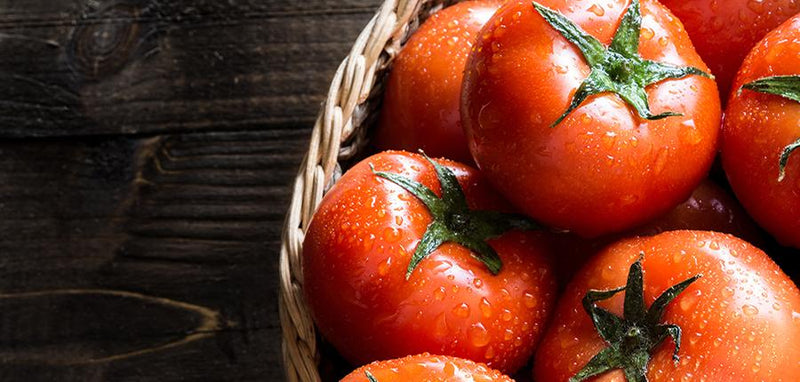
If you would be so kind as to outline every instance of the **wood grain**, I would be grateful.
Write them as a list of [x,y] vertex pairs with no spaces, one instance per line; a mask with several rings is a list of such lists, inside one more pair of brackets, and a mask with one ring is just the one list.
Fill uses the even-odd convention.
[[377,5],[379,1],[263,1],[137,0],[52,2],[47,0],[8,2],[0,11],[0,88],[7,90],[0,95],[0,135],[12,137],[155,133],[206,130],[241,130],[306,126],[312,122],[332,73]]
[[333,72],[378,4],[379,0],[239,1],[83,0],[0,0],[0,295],[0,381],[283,381],[277,301],[277,263],[281,224],[290,195],[289,186],[304,153],[310,129]]

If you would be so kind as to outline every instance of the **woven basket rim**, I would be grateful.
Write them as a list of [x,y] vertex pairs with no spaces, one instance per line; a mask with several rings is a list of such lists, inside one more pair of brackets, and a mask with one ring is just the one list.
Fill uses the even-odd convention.
[[325,192],[338,178],[341,172],[339,161],[352,157],[365,147],[367,120],[374,115],[382,90],[382,74],[390,64],[411,32],[417,28],[421,20],[445,6],[458,1],[438,0],[385,0],[357,38],[350,52],[337,69],[312,131],[308,150],[295,178],[289,207],[285,219],[280,254],[279,277],[280,281],[279,310],[281,324],[284,367],[288,381],[321,381],[318,368],[319,355],[315,328],[304,298],[301,257],[305,231]]

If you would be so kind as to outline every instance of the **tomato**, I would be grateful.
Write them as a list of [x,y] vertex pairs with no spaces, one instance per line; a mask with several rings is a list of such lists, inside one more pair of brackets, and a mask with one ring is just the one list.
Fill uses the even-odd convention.
[[674,230],[700,230],[713,231],[731,234],[757,246],[764,245],[765,239],[762,232],[734,197],[727,191],[710,179],[706,179],[695,189],[688,199],[666,214],[628,232],[627,236],[640,235],[654,235],[662,232]]
[[754,45],[770,31],[792,16],[800,11],[800,1],[791,0],[661,0],[683,23],[697,51],[714,74],[723,98],[727,98],[732,82],[740,65]]
[[[546,0],[542,4],[561,14],[587,34],[582,44],[569,40],[527,0],[509,2],[497,12],[482,31],[467,65],[462,96],[462,119],[473,157],[492,184],[517,207],[537,221],[587,237],[626,230],[661,215],[687,198],[705,176],[715,156],[721,111],[715,83],[703,73],[707,70],[677,19],[656,1],[605,1]],[[593,89],[616,89],[591,94]],[[640,8],[641,28],[636,23]],[[622,14],[632,14],[622,22]]]
[[[795,154],[789,157],[785,169],[785,177],[780,179],[780,158],[785,148],[800,138],[800,102],[772,94],[768,94],[743,88],[740,92],[733,92],[727,108],[722,136],[721,155],[724,170],[735,193],[745,208],[757,222],[783,244],[800,248],[800,161]],[[736,89],[766,77],[800,74],[800,16],[796,16],[766,36],[753,50],[745,61],[733,84]]]
[[[541,232],[514,230],[503,233],[508,227],[524,227],[524,219],[506,225],[515,216],[485,212],[489,210],[508,211],[509,205],[492,190],[475,169],[447,160],[437,160],[438,169],[422,156],[403,152],[384,152],[368,158],[351,168],[327,193],[308,227],[303,250],[304,291],[319,331],[345,359],[356,365],[423,352],[456,356],[478,361],[505,372],[512,372],[522,366],[532,354],[555,299],[556,288],[555,277]],[[439,184],[460,185],[466,200],[450,204],[466,204],[470,209],[439,218],[435,211],[447,209],[426,207],[433,201],[425,202],[398,182],[399,176],[408,184],[417,183],[441,200],[460,192],[449,186],[443,189]],[[411,258],[434,241],[429,235],[443,226],[462,231],[448,236],[470,245],[471,250],[461,244],[446,242],[416,263]],[[487,233],[488,241],[471,242],[464,238]],[[452,171],[457,181],[438,174],[439,169]],[[499,262],[478,260],[490,258],[494,254]]]
[[397,57],[388,78],[378,127],[372,141],[378,149],[402,149],[412,151],[422,149],[429,155],[448,158],[466,163],[472,162],[463,131],[459,111],[461,88],[464,67],[470,50],[479,31],[499,6],[499,2],[481,1],[469,1],[456,4],[434,14],[412,35]]
[[560,254],[556,267],[559,275],[559,280],[565,283],[596,253],[604,247],[623,238],[634,236],[650,236],[673,230],[701,230],[714,231],[731,234],[762,248],[766,241],[761,231],[733,196],[710,179],[706,179],[695,189],[688,199],[667,213],[641,226],[620,234],[614,234],[592,239],[584,239],[568,233],[552,235],[552,252]]
[[[636,303],[638,290],[625,282],[627,275],[634,274],[635,262],[642,255],[640,264],[643,274],[643,301],[650,311],[658,296],[673,286],[679,285],[677,297],[661,306],[663,310],[655,322],[660,326],[675,325],[682,333],[677,363],[672,360],[675,350],[674,333],[665,334],[659,345],[648,344],[651,348],[644,370],[649,381],[798,381],[800,375],[800,291],[764,252],[731,235],[705,231],[672,231],[654,236],[624,240],[605,249],[590,261],[572,281],[558,303],[557,312],[537,352],[534,364],[535,379],[539,381],[564,381],[574,376],[597,354],[612,352],[594,326],[586,307],[607,309],[614,316],[636,317],[637,308],[623,313],[628,297]],[[622,348],[637,350],[638,334],[650,332],[651,324],[625,329],[610,338],[625,333]],[[592,381],[624,381],[622,371],[612,367]],[[616,293],[608,299],[594,292],[581,302],[588,290],[610,290],[627,285],[626,293]],[[606,317],[599,317],[600,322],[613,321]],[[641,322],[636,318],[627,322]]]
[[514,382],[511,378],[482,364],[460,358],[425,354],[409,356],[403,358],[376,362],[359,368],[341,380],[341,382],[397,382],[420,381],[477,382]]

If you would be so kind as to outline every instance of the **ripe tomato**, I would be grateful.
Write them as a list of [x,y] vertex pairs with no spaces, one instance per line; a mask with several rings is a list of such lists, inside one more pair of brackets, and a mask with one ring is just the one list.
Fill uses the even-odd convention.
[[403,358],[371,363],[356,370],[341,380],[341,382],[398,382],[421,381],[474,382],[514,382],[511,378],[482,364],[460,358],[425,354],[409,356]]
[[397,56],[387,82],[379,123],[373,142],[378,149],[402,149],[412,151],[422,149],[430,155],[448,158],[466,163],[473,163],[463,132],[459,110],[461,89],[464,67],[470,50],[479,31],[499,6],[500,1],[468,1],[456,4],[434,14],[414,33]]
[[752,47],[770,31],[792,16],[800,11],[800,3],[796,0],[661,0],[683,23],[698,53],[714,74],[723,99],[727,99],[731,84],[739,67]]
[[[391,174],[404,177],[407,183],[417,182],[437,196],[453,195],[453,188],[442,189],[436,168],[422,156],[403,152],[385,152],[368,158],[351,168],[327,193],[308,228],[303,249],[304,288],[311,311],[320,331],[348,361],[358,365],[373,361],[426,352],[457,356],[478,361],[505,372],[512,372],[528,361],[539,338],[555,298],[555,278],[540,232],[513,230],[499,235],[498,224],[504,221],[498,215],[483,211],[454,214],[432,221],[433,212],[417,196],[387,177]],[[491,231],[488,252],[495,252],[502,264],[496,276],[487,264],[477,260],[485,256],[453,242],[444,243],[409,270],[413,255],[430,244],[428,233],[435,231],[442,225],[464,230],[451,236],[457,239]],[[462,189],[469,209],[508,210],[508,205],[491,190],[475,169],[446,160],[437,160],[454,174]],[[470,248],[485,251],[483,240]],[[479,224],[488,218],[490,225]]]
[[673,230],[705,230],[731,234],[759,247],[764,246],[766,241],[763,234],[737,201],[724,189],[707,178],[696,188],[688,199],[665,214],[641,226],[625,232],[591,239],[584,239],[568,233],[551,235],[552,252],[560,254],[556,267],[560,282],[565,283],[596,253],[604,247],[623,238],[634,236],[650,236]]
[[[590,1],[543,0],[544,4],[565,16],[588,34],[580,45],[568,40],[528,0],[518,0],[503,5],[483,29],[467,65],[462,96],[462,118],[470,147],[477,164],[497,189],[525,213],[546,224],[590,237],[621,231],[650,220],[685,200],[706,174],[714,159],[721,112],[715,82],[701,75],[706,69],[679,23],[658,1],[641,1],[641,20],[632,15],[621,22],[622,16],[640,8],[638,0]],[[613,88],[624,96],[605,91],[589,95],[596,88]],[[683,75],[671,79],[666,73]]]
[[713,231],[731,234],[757,246],[761,246],[766,242],[762,232],[734,197],[727,191],[710,179],[706,179],[695,189],[688,199],[666,214],[628,232],[627,236],[640,235],[653,235],[663,232],[675,230],[698,230]]
[[[605,249],[590,261],[572,281],[558,303],[557,312],[537,352],[534,367],[535,379],[539,381],[564,381],[573,376],[607,345],[595,328],[581,301],[588,290],[611,290],[625,285],[629,266],[643,254],[643,300],[646,307],[652,307],[660,294],[683,280],[702,275],[665,307],[658,325],[676,325],[682,332],[678,363],[673,362],[674,341],[667,334],[662,342],[653,349],[646,374],[650,382],[691,380],[699,381],[798,381],[800,375],[800,291],[765,253],[741,240],[729,235],[704,231],[673,231],[653,236],[624,240]],[[596,304],[620,317],[629,294],[637,289],[629,286],[626,291]],[[611,370],[600,375],[593,381],[624,381],[621,370]],[[635,329],[622,330],[628,349],[635,343],[633,334],[647,332],[646,325]],[[602,300],[595,295],[592,301]]]
[[[796,153],[790,157],[785,168],[785,178],[779,180],[781,155],[784,149],[800,138],[800,103],[774,94],[766,94],[753,90],[744,89],[733,93],[728,105],[722,135],[721,156],[724,170],[736,195],[753,218],[782,244],[800,248],[800,165]],[[747,57],[734,83],[735,90],[762,78],[783,75],[800,75],[800,16],[796,16],[766,36]]]

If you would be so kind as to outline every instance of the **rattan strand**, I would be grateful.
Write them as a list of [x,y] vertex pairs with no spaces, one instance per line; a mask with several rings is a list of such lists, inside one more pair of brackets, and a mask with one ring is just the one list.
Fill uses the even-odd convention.
[[381,75],[391,62],[407,37],[427,16],[453,1],[435,0],[386,0],[356,40],[350,53],[340,65],[334,76],[326,99],[313,129],[308,151],[295,180],[291,202],[285,221],[280,258],[280,285],[279,308],[283,339],[282,348],[287,381],[320,382],[318,366],[319,359],[315,329],[302,293],[303,283],[301,258],[304,235],[313,214],[327,189],[335,182],[340,171],[338,161],[352,157],[365,145],[367,127],[365,122],[374,113],[382,90]]

